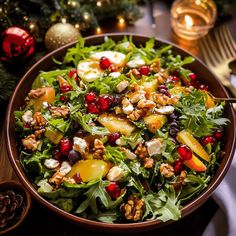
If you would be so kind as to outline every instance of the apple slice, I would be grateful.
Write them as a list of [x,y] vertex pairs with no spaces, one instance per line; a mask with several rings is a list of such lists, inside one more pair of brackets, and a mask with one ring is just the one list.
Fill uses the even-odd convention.
[[98,117],[97,121],[107,128],[110,131],[108,132],[114,133],[119,132],[124,135],[129,136],[130,136],[135,129],[135,126],[126,119],[124,118],[120,118],[116,116],[113,114],[103,113]]
[[93,160],[88,159],[90,160],[81,160],[77,162],[73,165],[71,170],[67,175],[67,177],[69,177],[73,178],[74,175],[79,174],[83,182],[88,182],[92,180],[99,179],[103,178],[108,172],[110,168],[110,164],[109,163],[102,160],[98,160],[92,159]]
[[205,172],[207,168],[206,167],[204,163],[198,158],[193,154],[191,159],[187,160],[183,162],[185,166],[186,165],[189,168],[198,172]]
[[150,114],[152,115],[145,116],[144,119],[144,123],[146,124],[147,128],[150,132],[154,133],[162,127],[167,121],[167,117],[165,115],[159,114]]
[[183,130],[178,133],[176,139],[177,137],[178,142],[179,142],[186,145],[195,153],[203,159],[208,162],[210,161],[210,157],[209,155],[201,145],[198,141],[198,140],[194,138],[192,134],[186,130]]
[[152,93],[156,91],[157,89],[158,83],[157,79],[153,79],[152,81],[146,81],[141,84],[144,88],[144,91],[146,91],[146,98],[150,99]]

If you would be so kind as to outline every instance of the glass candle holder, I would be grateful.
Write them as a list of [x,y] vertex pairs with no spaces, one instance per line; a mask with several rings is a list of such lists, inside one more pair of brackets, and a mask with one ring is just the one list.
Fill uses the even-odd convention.
[[213,0],[177,0],[172,4],[171,11],[171,24],[174,31],[177,35],[185,39],[192,40],[198,39],[198,38],[202,37],[207,34],[209,30],[213,27],[215,22],[217,13],[217,9],[215,4]]

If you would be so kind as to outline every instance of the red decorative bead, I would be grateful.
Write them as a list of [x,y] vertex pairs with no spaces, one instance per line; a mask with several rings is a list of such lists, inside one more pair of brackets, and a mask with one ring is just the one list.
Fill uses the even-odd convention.
[[122,136],[118,133],[111,133],[113,134],[109,134],[108,137],[108,142],[110,146],[115,146],[116,144],[116,140],[120,138]]
[[100,60],[100,68],[104,70],[108,69],[111,65],[112,64],[110,60],[106,57],[102,57]]
[[190,160],[192,157],[192,153],[191,149],[187,146],[183,144],[180,144],[177,150],[181,160],[185,161],[186,160]]
[[206,145],[210,143],[213,144],[211,143],[215,143],[215,138],[212,136],[207,136],[203,138],[202,141],[203,144]]
[[77,77],[77,70],[75,69],[71,69],[68,74],[68,75],[70,78],[75,77]]
[[96,93],[92,92],[91,92],[85,95],[85,103],[88,104],[92,102],[95,102],[97,98],[97,97]]
[[96,103],[92,102],[93,103],[89,103],[87,107],[87,112],[93,114],[99,114],[100,112],[98,107]]
[[64,155],[68,155],[70,151],[71,150],[73,145],[72,145],[71,141],[67,138],[62,138],[64,139],[61,139],[59,146],[61,154]]
[[118,184],[114,183],[111,183],[110,185],[106,187],[106,191],[107,191],[111,198],[115,199],[119,197],[121,194],[121,190]]
[[175,175],[181,174],[180,173],[183,168],[183,162],[179,159],[177,159],[174,163],[173,165],[174,169],[174,171]]
[[150,72],[150,68],[147,66],[141,66],[139,69],[140,74],[143,75],[147,76]]
[[216,139],[221,139],[223,135],[223,131],[222,130],[218,130],[213,134]]
[[191,73],[190,72],[189,77],[191,80],[196,80],[197,79],[197,75],[195,73]]
[[60,89],[61,93],[65,93],[71,91],[71,87],[68,83],[64,82],[60,85]]

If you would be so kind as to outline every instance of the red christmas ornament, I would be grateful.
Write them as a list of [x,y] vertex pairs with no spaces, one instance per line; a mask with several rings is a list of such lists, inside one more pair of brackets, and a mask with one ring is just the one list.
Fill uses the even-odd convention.
[[35,49],[35,41],[33,37],[25,30],[21,28],[17,27],[10,27],[3,32],[1,36],[1,60],[8,63],[21,62],[28,58],[28,57],[34,53]]

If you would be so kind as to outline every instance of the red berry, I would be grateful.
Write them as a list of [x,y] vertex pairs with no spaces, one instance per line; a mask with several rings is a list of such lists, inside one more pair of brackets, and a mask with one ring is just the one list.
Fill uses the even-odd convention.
[[76,80],[77,76],[77,70],[75,69],[71,69],[68,74],[68,75],[71,79],[73,76]]
[[192,157],[192,153],[191,149],[187,146],[183,144],[180,144],[177,150],[181,160],[185,161],[186,160],[190,160]]
[[191,73],[190,72],[189,77],[191,80],[196,80],[197,79],[197,75],[195,73]]
[[174,165],[174,171],[175,175],[181,174],[180,173],[183,168],[183,162],[179,159],[178,159],[174,162],[173,167]]
[[218,130],[213,134],[216,139],[221,139],[223,135],[223,131],[222,130]]
[[67,101],[67,97],[63,95],[60,96],[60,101],[64,102]]
[[71,91],[71,87],[68,83],[64,82],[60,85],[60,89],[61,93],[65,93]]
[[146,75],[147,76],[150,72],[150,68],[147,66],[141,66],[139,69],[140,74],[142,75]]
[[74,174],[72,178],[74,179],[76,183],[78,183],[82,182],[82,178],[81,178],[79,173],[75,173],[77,174]]
[[72,145],[71,141],[67,138],[62,138],[64,139],[61,139],[59,146],[61,154],[64,155],[68,155],[70,151],[71,150],[73,145]]
[[111,64],[108,69],[109,69],[109,71],[113,72],[117,72],[117,69],[115,65],[113,64]]
[[119,197],[121,194],[121,190],[118,184],[114,183],[111,183],[110,185],[106,187],[106,191],[107,191],[111,198],[115,199]]
[[92,92],[91,92],[85,95],[85,103],[88,104],[92,102],[95,102],[97,98],[97,97],[96,93]]
[[93,114],[99,114],[100,112],[98,106],[97,107],[96,103],[92,102],[93,103],[89,103],[87,108],[87,112]]
[[108,69],[111,65],[112,64],[110,60],[106,57],[102,57],[100,60],[100,68],[104,70]]
[[122,136],[118,133],[111,133],[113,134],[109,134],[108,138],[108,142],[110,146],[115,146],[116,144],[116,140],[120,138]]
[[179,82],[181,80],[176,76],[172,76],[171,79],[173,82]]
[[24,123],[23,127],[26,129],[28,129],[32,126],[28,123]]
[[215,143],[215,138],[212,136],[207,136],[203,138],[202,141],[203,144],[206,145],[210,143]]

